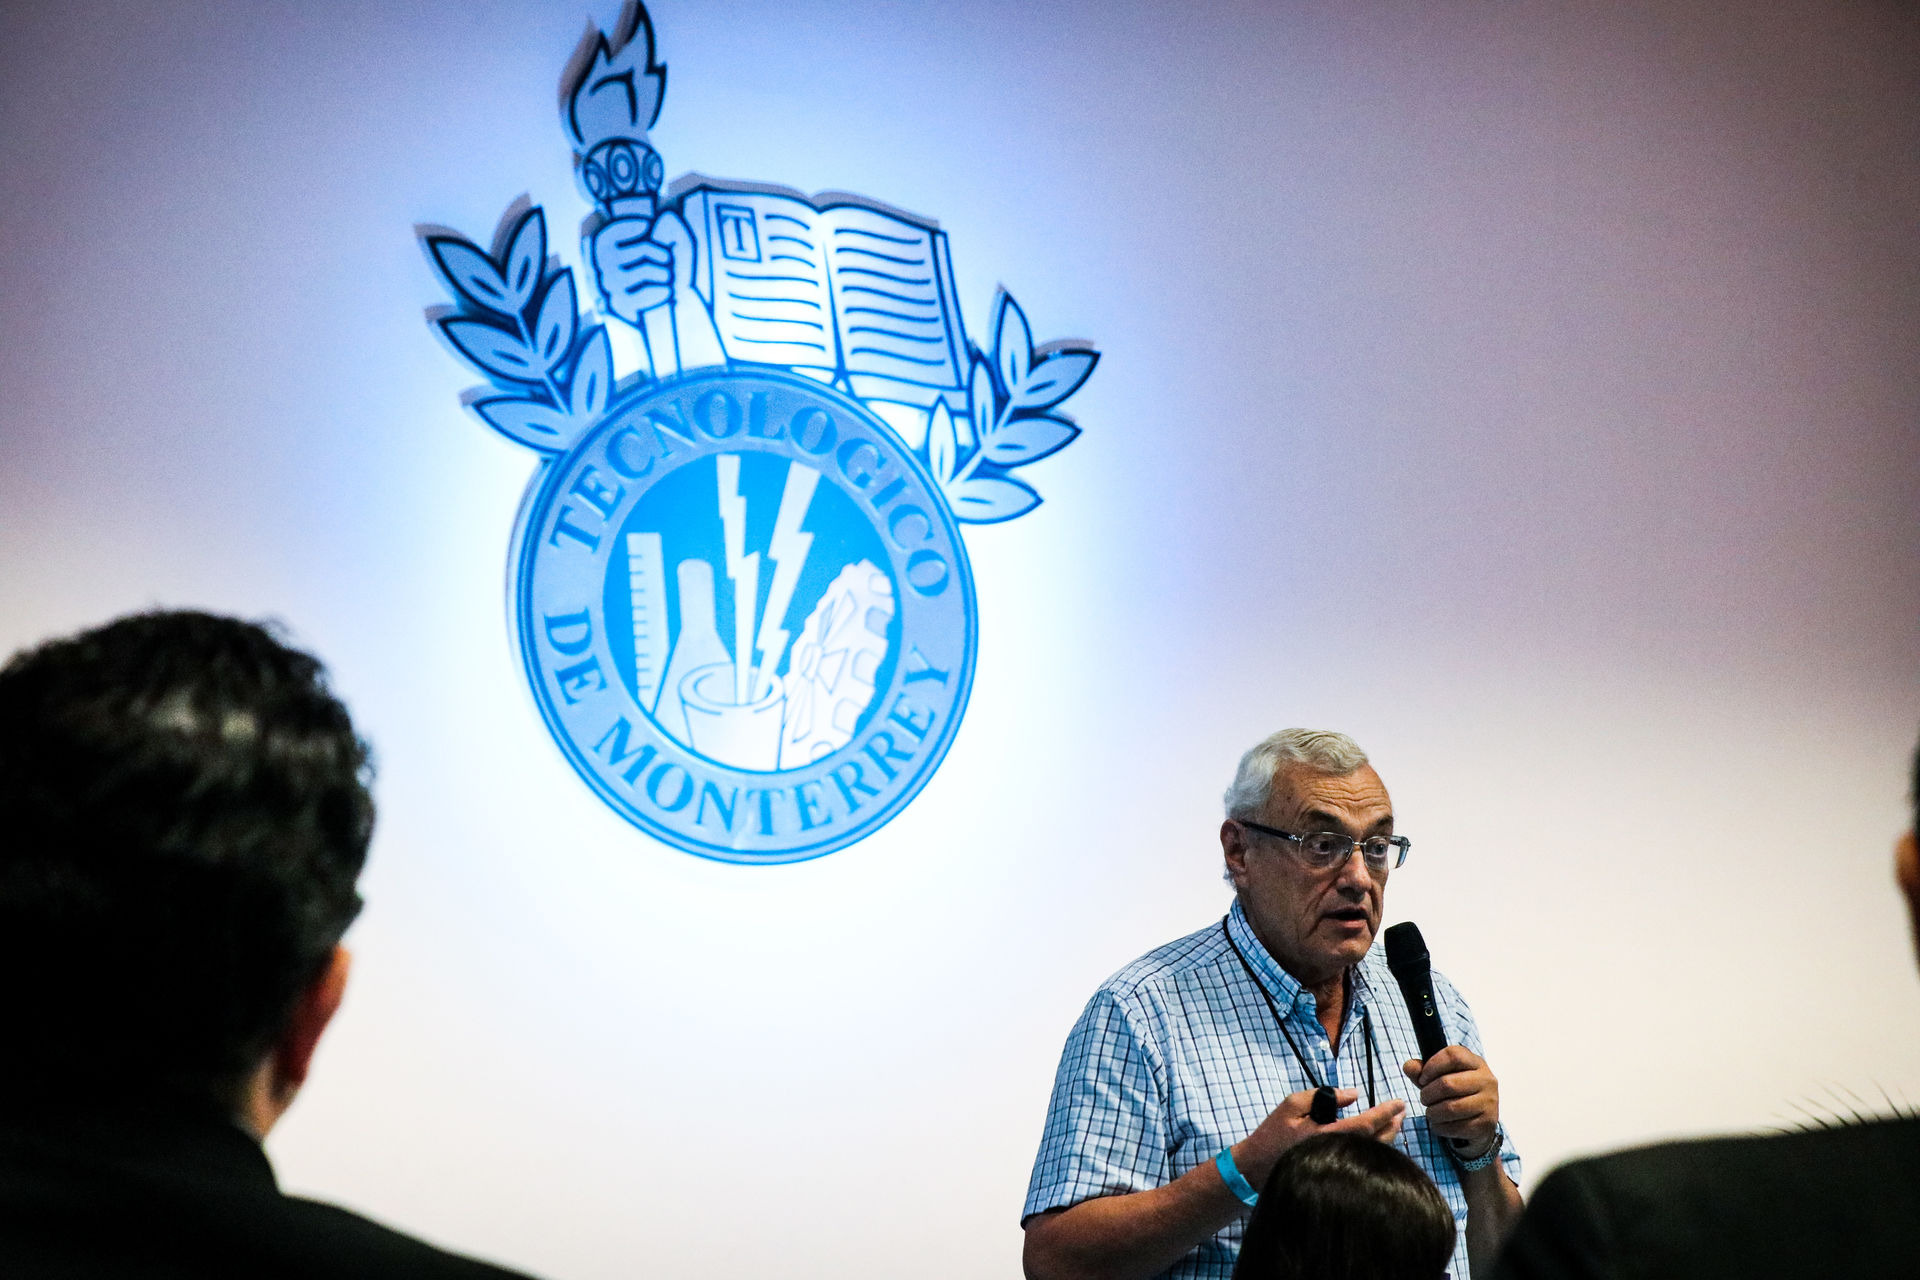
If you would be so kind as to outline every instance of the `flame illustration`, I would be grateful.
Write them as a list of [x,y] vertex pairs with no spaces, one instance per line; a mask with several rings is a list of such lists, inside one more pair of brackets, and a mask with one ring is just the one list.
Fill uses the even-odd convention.
[[667,66],[656,62],[652,24],[643,5],[631,4],[624,10],[613,40],[591,25],[575,58],[580,67],[570,83],[565,104],[566,124],[578,151],[584,154],[612,138],[645,142],[646,132],[657,118],[664,96]]

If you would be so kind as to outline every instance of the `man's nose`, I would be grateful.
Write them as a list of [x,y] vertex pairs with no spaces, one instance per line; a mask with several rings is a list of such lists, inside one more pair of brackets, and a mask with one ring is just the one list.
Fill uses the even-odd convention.
[[1365,860],[1361,846],[1357,842],[1339,865],[1336,883],[1343,888],[1356,888],[1364,893],[1371,888],[1374,882],[1373,875]]

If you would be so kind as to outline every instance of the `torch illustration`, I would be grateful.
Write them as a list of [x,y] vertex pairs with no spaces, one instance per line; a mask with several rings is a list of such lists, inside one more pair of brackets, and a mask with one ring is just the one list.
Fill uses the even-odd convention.
[[[595,29],[576,56],[578,67],[566,99],[565,118],[575,148],[578,176],[607,223],[620,222],[616,244],[629,250],[647,239],[653,228],[664,167],[646,134],[657,118],[664,96],[667,67],[655,61],[652,25],[643,5],[629,4],[613,41]],[[671,298],[640,313],[639,324],[657,378],[679,373],[681,362]]]

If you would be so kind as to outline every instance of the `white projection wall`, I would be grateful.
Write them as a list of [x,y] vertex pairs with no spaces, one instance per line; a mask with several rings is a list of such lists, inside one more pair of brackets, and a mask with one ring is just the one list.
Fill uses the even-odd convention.
[[1006,526],[968,528],[982,635],[973,703],[947,762],[904,814],[867,842],[805,865],[744,869],[675,853],[622,822],[580,783],[545,733],[509,647],[505,594],[508,535],[534,460],[458,407],[473,378],[431,335],[423,311],[446,300],[411,231],[436,222],[484,241],[517,196],[545,205],[564,262],[584,213],[557,111],[559,73],[589,17],[612,24],[611,1],[11,3],[0,29],[0,650],[156,604],[277,617],[324,657],[378,752],[380,813],[349,1001],[272,1153],[287,1185],[553,1278],[1016,1276],[1019,1209],[1061,1040],[1095,983],[1141,951],[1219,918],[1218,797],[1241,748],[1289,723],[1347,728],[1373,752],[1416,850],[1387,896],[1476,1005],[1531,1182],[1568,1155],[1660,1136],[1783,1125],[1882,1096],[1920,1105],[1920,983],[1888,873],[1920,691],[1920,21],[1887,3],[806,3],[661,1],[652,8],[670,83],[655,137],[669,171],[856,192],[942,220],[974,337],[1004,282],[1042,335],[1093,339],[1104,360],[1072,405],[1085,435],[1030,473],[1046,504]]

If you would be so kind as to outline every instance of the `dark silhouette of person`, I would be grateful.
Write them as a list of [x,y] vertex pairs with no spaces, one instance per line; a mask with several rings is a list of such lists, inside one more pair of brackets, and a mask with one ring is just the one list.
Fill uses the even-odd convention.
[[201,613],[158,612],[129,617],[16,655],[0,671],[0,1276],[18,1280],[330,1277],[501,1280],[514,1274],[434,1248],[334,1206],[282,1195],[260,1143],[303,1085],[318,1040],[342,1000],[350,961],[339,940],[362,905],[356,886],[374,825],[367,750],[316,661],[257,625]]
[[1234,1280],[1442,1280],[1453,1252],[1456,1230],[1453,1215],[1435,1184],[1414,1161],[1393,1146],[1360,1134],[1337,1132],[1306,1137],[1279,1157],[1258,1197],[1233,1274]]
[[[1544,1178],[1496,1264],[1495,1280],[1759,1280],[1766,1277],[1818,1277],[1822,1280],[1864,1280],[1920,1274],[1920,1117],[1910,1115],[1792,1133],[1664,1143],[1570,1163]],[[1920,953],[1920,751],[1913,765],[1914,825],[1896,845],[1895,871]]]

